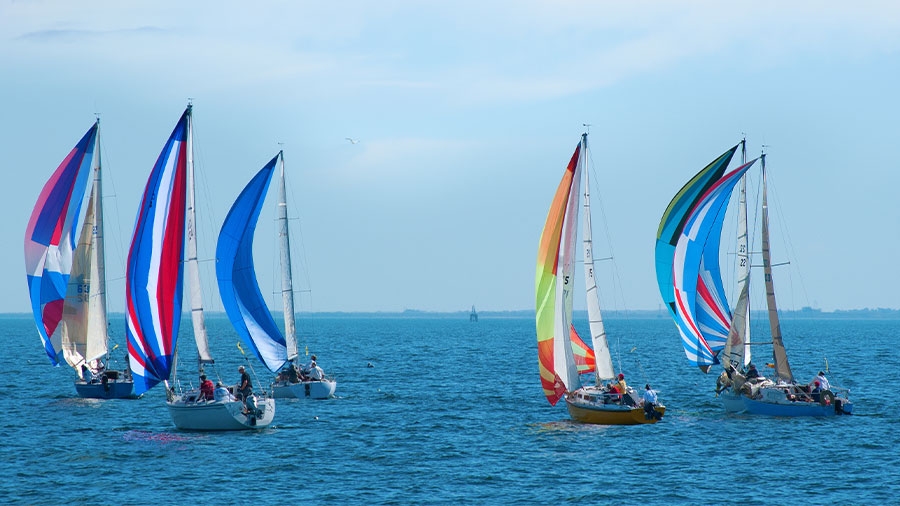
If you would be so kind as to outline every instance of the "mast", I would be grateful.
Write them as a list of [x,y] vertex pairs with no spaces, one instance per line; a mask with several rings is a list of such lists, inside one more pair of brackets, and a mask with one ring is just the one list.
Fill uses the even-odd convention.
[[784,347],[777,310],[771,266],[770,243],[769,237],[767,191],[765,163],[765,154],[761,155],[762,163],[762,254],[765,280],[766,298],[773,345],[773,354],[776,376],[785,382],[792,383],[794,380]]
[[[737,269],[739,296],[734,311],[723,355],[728,363],[739,368],[746,366],[750,363],[751,355],[749,344],[750,340],[749,311],[750,264],[748,223],[747,218],[747,201],[746,182],[747,176],[745,173],[741,179],[738,210]],[[746,164],[746,139],[741,140],[741,164]]]
[[614,371],[603,322],[600,307],[598,290],[594,276],[594,267],[592,251],[592,232],[590,206],[590,179],[587,164],[588,157],[587,132],[582,137],[581,169],[584,173],[583,209],[584,213],[583,224],[583,257],[589,324],[596,363],[595,379],[597,386],[602,386],[602,380],[607,380],[614,377]]
[[191,314],[195,339],[198,352],[198,366],[201,371],[204,364],[214,363],[209,349],[204,317],[197,248],[197,236],[195,198],[195,187],[193,145],[192,107],[189,102],[187,109],[187,180],[188,184],[187,195],[187,263],[190,291]]
[[290,250],[289,227],[287,213],[285,175],[283,151],[280,151],[278,155],[280,163],[280,186],[277,217],[279,225],[280,257],[282,284],[282,294],[285,330],[285,337],[288,361],[292,361],[298,356],[295,322],[295,317]]

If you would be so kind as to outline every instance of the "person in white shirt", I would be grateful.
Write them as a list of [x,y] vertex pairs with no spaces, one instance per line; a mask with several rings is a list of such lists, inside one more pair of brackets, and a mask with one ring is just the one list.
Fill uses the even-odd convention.
[[644,403],[648,403],[654,406],[658,402],[658,398],[656,392],[650,388],[649,383],[645,387],[645,391],[642,396]]
[[318,381],[325,379],[325,377],[323,369],[317,365],[317,359],[316,355],[312,355],[309,363],[305,365],[302,371],[302,375],[305,380]]
[[214,392],[214,401],[223,401],[228,402],[236,400],[229,390],[225,387],[220,380],[216,385]]
[[657,393],[651,389],[650,384],[645,384],[645,390],[642,396],[645,416],[648,420],[654,418],[658,421],[662,415],[656,412],[655,407],[658,402]]
[[309,371],[309,375],[310,379],[316,381],[320,381],[324,379],[324,372],[322,368],[318,366],[314,359],[310,364]]
[[821,390],[830,390],[830,384],[825,376],[824,371],[819,371],[817,376],[809,383],[811,388],[817,381]]

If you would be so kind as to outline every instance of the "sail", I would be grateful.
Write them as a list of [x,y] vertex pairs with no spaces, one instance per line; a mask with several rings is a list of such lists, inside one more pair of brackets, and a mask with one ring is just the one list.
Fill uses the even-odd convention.
[[573,351],[575,363],[579,374],[587,374],[596,370],[596,361],[594,352],[584,341],[578,334],[574,326],[570,326],[570,340]]
[[731,321],[731,315],[724,289],[719,264],[719,249],[726,205],[737,182],[755,161],[755,159],[725,175],[711,186],[700,198],[696,206],[690,211],[676,246],[672,265],[676,312],[675,320],[680,332],[685,353],[691,365],[705,367],[717,363],[716,355],[724,347]]
[[281,368],[287,360],[286,343],[267,307],[258,285],[252,255],[253,238],[259,214],[280,154],[260,170],[241,192],[232,206],[222,226],[217,243],[216,256],[216,275],[224,308],[232,324],[244,342],[267,368],[274,372]]
[[105,286],[105,266],[104,259],[102,193],[100,156],[98,149],[92,168],[93,180],[90,196],[77,246],[73,257],[73,261],[60,329],[63,351],[67,363],[80,372],[81,365],[106,355],[108,350],[108,325]]
[[126,274],[126,332],[128,341],[129,365],[133,373],[135,394],[140,395],[159,383],[169,378],[173,364],[181,316],[183,288],[183,267],[185,228],[187,169],[187,139],[191,109],[189,105],[174,128],[151,172],[139,207],[133,236],[127,259]]
[[24,250],[26,273],[33,316],[47,356],[53,365],[58,365],[63,358],[63,353],[59,325],[63,316],[63,311],[72,265],[76,231],[81,207],[90,175],[98,126],[96,122],[69,153],[54,172],[41,191],[26,227]]
[[582,169],[584,176],[583,208],[584,212],[583,223],[583,261],[587,302],[587,310],[595,360],[596,381],[598,385],[604,380],[612,379],[614,375],[613,365],[600,309],[599,293],[594,275],[594,268],[592,248],[592,230],[590,204],[590,179],[587,164],[587,133],[582,136],[583,151],[584,155],[580,157],[582,161]]
[[735,145],[712,162],[694,176],[672,199],[662,216],[658,230],[655,248],[655,261],[658,286],[663,300],[671,315],[676,319],[675,295],[673,290],[672,275],[672,261],[675,251],[675,247],[683,230],[688,214],[696,205],[698,201],[716,181],[721,178],[734,155],[738,145]]
[[767,305],[773,345],[773,354],[776,376],[787,383],[794,383],[794,378],[787,357],[783,342],[777,310],[772,272],[769,233],[765,162],[765,155],[762,155],[762,176],[763,180],[762,203],[762,224],[761,228],[762,240],[762,253]]
[[737,249],[736,258],[737,263],[736,268],[739,292],[725,346],[722,353],[723,361],[740,369],[750,364],[751,357],[750,342],[749,309],[750,267],[748,222],[747,217],[747,197],[746,190],[747,178],[746,174],[742,178],[739,192]]
[[535,282],[536,302],[536,328],[540,377],[543,390],[551,405],[555,405],[567,391],[575,390],[580,383],[569,338],[571,315],[571,295],[573,282],[575,227],[577,220],[577,198],[573,199],[572,195],[578,195],[579,191],[581,142],[580,141],[568,164],[552,201],[539,243]]
[[285,174],[283,152],[279,152],[280,166],[280,182],[277,218],[279,226],[280,260],[282,279],[282,296],[285,330],[285,340],[287,348],[287,360],[294,360],[298,354],[295,321],[294,296],[293,292],[289,229],[287,210]]
[[187,229],[187,257],[186,261],[189,280],[189,290],[191,309],[192,325],[198,352],[198,361],[201,365],[207,363],[214,363],[209,349],[207,332],[205,325],[204,310],[202,298],[202,287],[200,280],[197,239],[194,168],[193,157],[193,136],[192,119],[189,114],[187,132],[187,176],[188,180],[186,225]]

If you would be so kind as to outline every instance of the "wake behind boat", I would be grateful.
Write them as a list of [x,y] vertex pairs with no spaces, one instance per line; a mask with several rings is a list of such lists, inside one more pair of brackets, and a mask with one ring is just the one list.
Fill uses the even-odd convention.
[[[852,406],[845,390],[831,388],[823,372],[810,384],[797,383],[794,378],[783,342],[775,296],[770,245],[765,154],[726,173],[727,168],[738,146],[736,145],[694,176],[671,201],[660,223],[656,248],[657,275],[661,294],[678,327],[689,363],[707,372],[711,366],[722,363],[723,370],[717,381],[716,395],[721,397],[726,412],[781,416],[829,416],[852,413]],[[747,216],[746,173],[758,159],[761,163],[761,252],[771,343],[750,342],[750,312],[749,303],[751,260]],[[727,204],[739,181],[737,248],[738,298],[733,314],[728,303],[719,261],[721,239]],[[750,362],[752,345],[771,345],[775,376],[771,379],[763,377]],[[745,154],[745,141],[740,144]]]
[[[99,120],[97,120],[57,169],[43,188],[27,226],[25,242],[25,255],[29,289],[35,321],[49,359],[55,367],[64,359],[76,372],[75,389],[79,397],[103,399],[135,397],[130,371],[107,370],[110,358],[107,318],[103,215],[99,145]],[[90,195],[77,247],[73,240],[89,176],[92,180]]]
[[[536,321],[540,378],[545,395],[552,406],[564,397],[571,419],[586,423],[617,425],[652,424],[662,418],[665,408],[657,399],[654,391],[647,385],[641,398],[624,382],[624,374],[615,374],[600,309],[598,289],[594,278],[587,147],[587,134],[583,134],[557,189],[540,239],[536,278]],[[586,297],[593,348],[588,347],[578,335],[572,322],[572,310],[579,207],[579,198],[584,198],[583,251]],[[594,371],[595,386],[582,386],[579,375]],[[580,190],[582,175],[584,179],[584,194]],[[604,380],[620,380],[604,386]]]
[[[130,252],[126,277],[127,318],[130,358],[137,393],[143,393],[161,382],[166,385],[168,411],[175,426],[180,429],[204,431],[261,429],[272,423],[276,402],[261,392],[237,400],[229,396],[209,397],[198,389],[181,390],[178,380],[171,389],[168,380],[176,368],[177,337],[180,325],[183,288],[183,266],[188,265],[192,322],[198,353],[199,373],[203,375],[203,366],[214,362],[209,350],[204,318],[197,254],[192,134],[192,108],[189,104],[175,127],[151,173],[139,210]],[[183,260],[186,234],[187,238],[187,260]]]

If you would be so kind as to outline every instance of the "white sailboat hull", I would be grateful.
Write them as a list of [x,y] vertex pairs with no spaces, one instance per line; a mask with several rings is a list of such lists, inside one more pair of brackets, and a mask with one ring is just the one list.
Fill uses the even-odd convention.
[[213,401],[197,400],[192,396],[182,396],[166,403],[175,427],[182,430],[199,431],[255,430],[268,427],[272,422],[275,412],[275,400],[270,398],[258,399],[256,416],[245,413],[243,401]]
[[321,400],[333,397],[336,389],[336,381],[326,379],[321,381],[304,381],[297,383],[277,382],[273,384],[274,398],[288,398],[311,399]]

